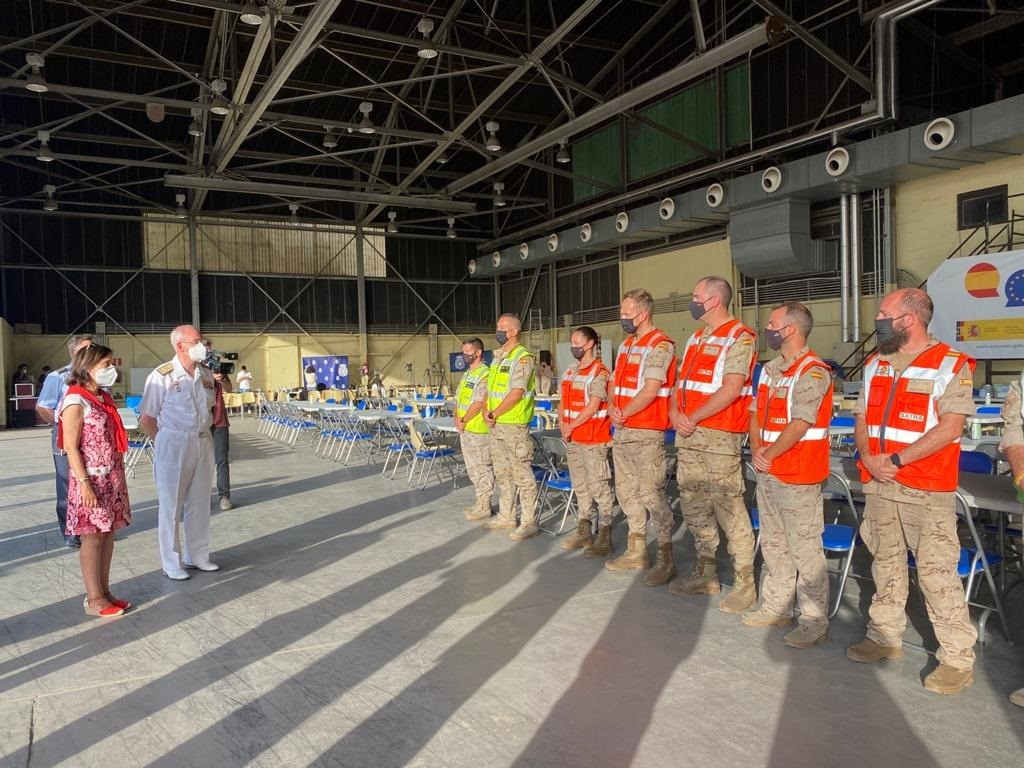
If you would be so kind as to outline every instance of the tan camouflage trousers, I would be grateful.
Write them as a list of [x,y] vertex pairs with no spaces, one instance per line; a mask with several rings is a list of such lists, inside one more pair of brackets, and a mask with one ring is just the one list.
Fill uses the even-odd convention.
[[766,473],[759,473],[756,492],[761,530],[761,550],[764,560],[764,578],[761,591],[764,608],[778,616],[792,616],[795,600],[800,610],[799,623],[821,628],[827,627],[829,580],[821,538],[824,529],[823,502],[820,484],[806,485],[787,484]]
[[534,446],[529,436],[527,425],[499,424],[492,427],[490,433],[491,458],[493,466],[495,481],[501,492],[499,502],[499,516],[508,519],[514,519],[515,511],[513,507],[516,492],[518,489],[522,525],[534,524],[536,517],[538,490],[531,464]]
[[737,566],[752,566],[754,559],[754,538],[749,515],[742,498],[743,480],[740,459],[740,435],[722,433],[735,444],[735,453],[715,453],[679,448],[677,456],[677,479],[684,522],[693,535],[698,557],[715,560],[719,543],[719,525],[725,533],[728,551]]
[[593,516],[592,505],[597,501],[599,525],[608,526],[612,525],[614,498],[609,461],[609,444],[597,444],[587,445],[571,442],[567,443],[567,462],[578,504],[580,520],[591,520]]
[[956,529],[956,516],[952,505],[906,504],[885,499],[874,493],[865,494],[866,506],[860,534],[872,556],[872,575],[876,590],[870,606],[867,637],[882,645],[900,647],[907,622],[905,610],[909,586],[907,551],[913,552],[917,566],[918,580],[939,646],[936,657],[939,662],[958,669],[972,669],[977,633],[970,618],[962,582],[957,574],[960,545]]
[[489,500],[493,493],[494,487],[494,475],[491,458],[491,441],[489,433],[480,433],[465,431],[460,434],[461,451],[463,455],[468,476],[474,488],[477,499],[483,497]]
[[666,481],[664,432],[657,430],[623,429],[615,432],[612,451],[615,473],[615,494],[626,518],[630,534],[645,534],[648,512],[655,528],[658,544],[667,544],[671,542],[673,526],[672,512],[664,492]]

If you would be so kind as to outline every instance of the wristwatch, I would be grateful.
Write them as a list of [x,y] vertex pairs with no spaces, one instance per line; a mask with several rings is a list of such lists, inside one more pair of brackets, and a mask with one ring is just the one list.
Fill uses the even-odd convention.
[[898,468],[902,468],[903,464],[898,454],[894,453],[889,456],[889,458],[892,464]]

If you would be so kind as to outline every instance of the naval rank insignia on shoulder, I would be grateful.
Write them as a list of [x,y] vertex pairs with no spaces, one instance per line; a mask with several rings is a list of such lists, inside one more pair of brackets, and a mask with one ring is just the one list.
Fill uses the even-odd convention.
[[156,368],[156,372],[161,375],[165,376],[171,373],[174,369],[173,362],[168,362]]

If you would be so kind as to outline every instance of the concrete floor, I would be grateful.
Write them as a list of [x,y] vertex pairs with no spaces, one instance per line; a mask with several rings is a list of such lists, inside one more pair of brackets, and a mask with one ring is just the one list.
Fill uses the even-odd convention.
[[[461,519],[470,491],[436,487],[414,493],[370,467],[342,468],[262,440],[248,418],[231,429],[235,510],[216,514],[212,525],[213,557],[224,569],[177,584],[161,576],[156,548],[154,487],[146,464],[130,485],[136,521],[119,536],[114,559],[114,591],[139,605],[132,613],[110,622],[84,616],[77,554],[64,548],[53,524],[51,463],[45,431],[8,431],[0,441],[0,766],[353,766],[840,766],[1023,765],[1024,711],[1009,704],[1007,694],[1024,683],[1024,653],[1006,643],[993,620],[988,647],[980,649],[974,687],[959,697],[941,697],[923,690],[919,680],[935,663],[931,656],[909,649],[903,659],[865,667],[845,659],[845,646],[861,638],[864,624],[855,585],[824,646],[798,652],[781,644],[783,629],[754,630],[716,609],[717,598],[676,598],[559,548],[549,535],[518,544]],[[676,556],[687,569],[693,556],[688,538],[677,532]],[[1010,606],[1023,639],[1024,588]],[[911,624],[924,627],[919,606]]]

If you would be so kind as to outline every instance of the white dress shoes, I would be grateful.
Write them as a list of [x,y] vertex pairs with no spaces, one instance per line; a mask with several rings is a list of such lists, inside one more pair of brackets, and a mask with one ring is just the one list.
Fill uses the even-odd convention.
[[188,580],[190,576],[185,570],[178,568],[164,571],[166,577],[172,580],[179,581]]
[[220,570],[220,565],[208,561],[204,563],[198,564],[185,563],[185,568],[191,570],[198,570],[206,572],[214,572]]

